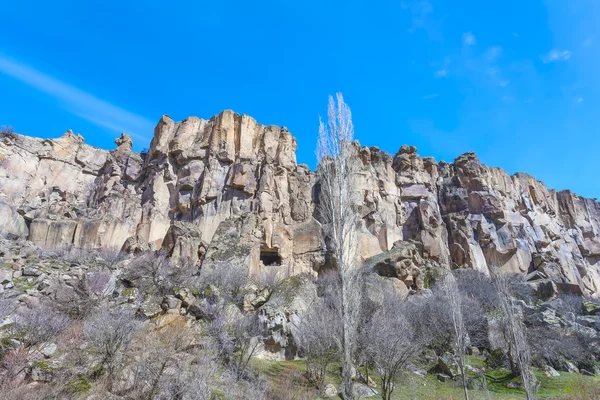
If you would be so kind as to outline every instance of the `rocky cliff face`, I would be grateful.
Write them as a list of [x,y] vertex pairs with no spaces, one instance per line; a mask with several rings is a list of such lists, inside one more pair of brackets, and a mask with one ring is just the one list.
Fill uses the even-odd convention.
[[[215,263],[243,257],[254,272],[266,264],[277,264],[285,274],[314,273],[327,263],[317,209],[319,186],[315,174],[305,165],[296,165],[296,140],[285,127],[263,126],[248,116],[226,111],[208,120],[192,117],[177,123],[164,115],[158,123],[149,151],[144,157],[131,151],[131,139],[125,134],[115,141],[118,147],[110,152],[85,145],[82,137],[69,131],[57,139],[45,140],[10,134],[0,141],[0,222],[5,233],[26,238],[43,247],[122,248],[128,252],[162,246],[174,257],[182,257],[194,262]],[[566,191],[556,192],[525,173],[512,176],[500,169],[482,165],[473,153],[466,153],[450,163],[419,156],[414,147],[403,145],[395,156],[354,143],[360,166],[354,185],[362,214],[360,253],[381,275],[394,278],[403,291],[423,286],[423,267],[472,268],[487,272],[490,262],[498,265],[508,273],[526,274],[528,279],[560,288],[600,296],[600,203]]]

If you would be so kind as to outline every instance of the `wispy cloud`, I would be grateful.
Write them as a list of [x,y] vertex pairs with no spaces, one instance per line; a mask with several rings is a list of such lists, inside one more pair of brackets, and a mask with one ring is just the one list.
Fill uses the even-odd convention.
[[541,56],[541,58],[544,63],[548,63],[562,61],[568,61],[571,57],[573,52],[566,50],[551,49],[547,54]]
[[467,33],[463,33],[463,43],[466,45],[471,46],[476,44],[476,38],[474,34],[470,32],[465,32]]
[[500,58],[502,54],[503,50],[500,46],[494,46],[487,49],[484,55],[484,58],[489,62],[493,62]]
[[128,111],[96,97],[78,88],[43,73],[23,63],[0,54],[0,72],[24,83],[60,101],[62,107],[67,111],[97,125],[118,133],[125,132],[138,139],[148,141],[155,124],[144,117]]
[[450,63],[450,59],[449,57],[445,57],[443,62],[439,68],[435,71],[434,76],[437,78],[444,78],[448,76],[449,75],[448,68],[448,67]]
[[582,97],[578,97],[575,99],[575,103],[578,104],[580,104],[584,102],[584,98]]
[[415,1],[401,1],[400,5],[402,9],[410,11],[412,15],[412,26],[408,31],[412,33],[416,29],[426,27],[428,21],[429,15],[433,12],[433,8],[430,2],[426,0],[417,0]]
[[581,45],[582,48],[587,48],[593,45],[593,40],[590,38],[588,38],[584,40]]
[[399,2],[401,7],[406,13],[410,14],[411,20],[411,25],[408,29],[408,32],[412,34],[420,30],[424,30],[432,41],[443,41],[442,29],[441,28],[442,20],[434,16],[434,8],[429,0],[403,0]]
[[433,94],[430,94],[422,96],[422,99],[425,100],[431,100],[436,98],[439,97],[439,94],[435,93],[431,93]]

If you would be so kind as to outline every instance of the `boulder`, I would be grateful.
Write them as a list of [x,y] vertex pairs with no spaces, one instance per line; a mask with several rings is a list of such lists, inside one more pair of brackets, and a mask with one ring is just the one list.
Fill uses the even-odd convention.
[[363,383],[359,382],[355,382],[353,385],[353,390],[355,394],[358,398],[370,398],[378,395],[378,391],[375,389]]
[[446,354],[438,358],[437,364],[428,372],[432,373],[436,373],[451,377],[452,378],[461,374],[457,363],[451,355]]
[[551,366],[547,365],[546,365],[543,369],[544,375],[548,377],[557,377],[561,375]]
[[324,396],[328,398],[332,398],[337,397],[338,393],[338,391],[336,387],[332,384],[330,383],[331,384],[327,384],[323,392]]

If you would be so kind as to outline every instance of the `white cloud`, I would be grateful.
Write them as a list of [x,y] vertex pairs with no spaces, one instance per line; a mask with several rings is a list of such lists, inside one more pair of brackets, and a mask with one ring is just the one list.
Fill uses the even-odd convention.
[[463,33],[463,43],[470,46],[476,44],[476,39],[473,33],[469,32],[465,32],[467,33]]
[[431,100],[436,98],[439,97],[439,94],[435,93],[431,94],[430,94],[423,96],[422,97],[423,100]]
[[[435,71],[434,76],[438,78],[444,78],[448,76],[449,74],[448,67],[450,63],[450,57],[445,57],[441,65],[437,70]],[[436,64],[433,65],[440,65],[441,64]]]
[[505,87],[509,85],[510,83],[510,81],[506,80],[502,80],[504,81],[500,81],[499,84],[500,87]]
[[582,42],[581,47],[586,48],[592,46],[593,42],[593,40],[589,38]]
[[501,47],[497,46],[493,46],[493,47],[488,48],[485,53],[484,58],[489,62],[493,62],[497,60],[502,54],[503,50]]
[[518,38],[520,36],[519,33],[515,33],[517,32],[513,33],[512,32],[512,36],[516,38]]
[[565,50],[552,49],[546,54],[541,56],[541,58],[544,63],[548,63],[562,61],[568,61],[572,55],[572,52]]
[[149,120],[98,98],[84,91],[41,72],[24,64],[6,57],[0,54],[0,72],[24,83],[60,101],[63,108],[69,112],[97,125],[117,132],[125,132],[138,139],[148,141],[155,124]]
[[443,36],[441,30],[440,22],[434,15],[434,8],[430,1],[426,0],[407,0],[399,2],[401,7],[407,14],[410,14],[411,20],[411,25],[408,29],[408,32],[412,34],[420,30],[424,30],[428,35],[430,39],[437,41],[443,41]]
[[575,99],[575,103],[580,104],[584,102],[584,98],[582,97],[578,97]]

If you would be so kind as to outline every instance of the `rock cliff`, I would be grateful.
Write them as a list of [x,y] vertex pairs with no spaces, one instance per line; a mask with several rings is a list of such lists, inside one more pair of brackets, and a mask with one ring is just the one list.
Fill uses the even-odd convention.
[[[178,123],[163,115],[156,128],[147,154],[132,153],[132,141],[126,133],[116,140],[117,148],[109,152],[86,145],[82,137],[69,131],[57,139],[39,139],[10,133],[0,140],[0,223],[5,234],[26,238],[43,247],[117,248],[133,252],[161,246],[173,257],[201,263],[223,262],[235,257],[244,257],[254,273],[264,265],[278,265],[286,275],[315,272],[327,265],[318,214],[319,184],[313,171],[295,161],[296,140],[285,127],[263,126],[248,116],[225,111],[208,120],[191,117]],[[557,289],[600,296],[600,203],[566,191],[556,192],[527,174],[508,175],[504,170],[481,164],[474,153],[466,153],[449,163],[418,155],[416,147],[403,145],[395,156],[375,148],[353,144],[360,164],[354,185],[362,214],[360,254],[381,275],[399,279],[403,291],[423,286],[423,268],[430,265],[446,268],[473,268],[487,273],[489,263],[498,264],[506,273],[523,274],[532,282],[549,283]]]

